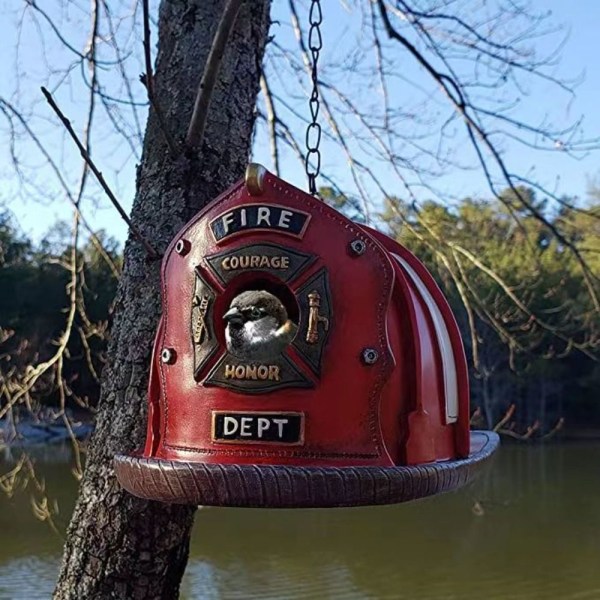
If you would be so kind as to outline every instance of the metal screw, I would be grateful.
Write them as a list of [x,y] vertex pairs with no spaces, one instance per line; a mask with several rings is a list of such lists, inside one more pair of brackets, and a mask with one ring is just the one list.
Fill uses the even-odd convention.
[[166,364],[172,364],[175,362],[176,358],[176,354],[174,350],[170,348],[164,348],[161,352],[161,361]]
[[180,239],[177,243],[175,249],[176,253],[180,255],[186,255],[189,251],[191,247],[191,245],[189,241],[184,239]]
[[352,255],[358,256],[362,255],[366,250],[366,243],[363,241],[358,239],[353,241],[350,244],[350,250]]
[[379,357],[379,354],[377,350],[373,348],[365,348],[362,353],[362,358],[363,362],[367,365],[372,365],[376,363]]

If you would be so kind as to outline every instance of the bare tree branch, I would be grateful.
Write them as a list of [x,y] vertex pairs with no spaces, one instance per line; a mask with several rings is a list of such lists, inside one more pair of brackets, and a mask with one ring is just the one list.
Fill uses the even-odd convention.
[[278,120],[271,92],[266,77],[263,72],[260,82],[261,90],[264,96],[267,113],[267,121],[269,129],[269,135],[271,150],[271,154],[275,175],[280,176],[279,155],[277,143],[277,137],[276,128]]
[[10,119],[9,113],[18,120],[41,153],[56,176],[67,198],[77,211],[81,222],[88,232],[93,243],[96,248],[109,267],[114,276],[118,279],[120,274],[118,269],[114,262],[107,253],[94,230],[85,218],[78,206],[76,200],[73,196],[59,168],[38,137],[31,129],[27,122],[14,106],[0,97],[0,110]]
[[[412,43],[395,29],[390,21],[384,0],[377,0],[381,16],[386,30],[389,36],[400,43],[439,85],[453,105],[458,113],[464,120],[469,137],[476,151],[490,187],[495,196],[505,203],[510,212],[514,212],[511,206],[503,200],[496,190],[486,162],[480,151],[476,136],[487,149],[501,173],[505,182],[526,209],[537,219],[563,244],[571,251],[580,265],[585,278],[587,289],[596,309],[600,314],[600,302],[593,283],[594,275],[579,251],[571,242],[562,235],[560,231],[542,215],[540,211],[527,200],[515,185],[508,169],[498,150],[490,140],[489,135],[469,112],[472,106],[451,68],[450,75],[438,71]],[[448,66],[447,60],[442,56],[434,43],[433,48],[444,63]]]
[[202,143],[208,110],[214,87],[216,83],[221,63],[226,47],[228,39],[236,20],[240,8],[244,0],[228,0],[216,31],[206,63],[204,72],[198,88],[192,116],[186,135],[186,144],[189,149],[198,148]]
[[127,224],[137,239],[144,247],[150,259],[155,259],[159,258],[157,253],[134,225],[126,213],[106,182],[102,174],[98,169],[87,152],[84,146],[80,142],[69,121],[62,112],[53,99],[51,94],[43,85],[41,89],[48,102],[67,130],[79,149],[82,156],[96,177],[103,189],[122,218]]

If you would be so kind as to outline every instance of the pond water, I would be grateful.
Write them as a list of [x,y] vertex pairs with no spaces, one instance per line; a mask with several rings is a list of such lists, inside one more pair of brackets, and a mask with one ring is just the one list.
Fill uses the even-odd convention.
[[[198,512],[192,541],[191,554],[181,596],[187,599],[381,599],[435,600],[506,599],[600,599],[600,442],[538,446],[504,445],[486,473],[468,489],[404,505],[369,508],[317,510],[272,510],[205,508]],[[44,524],[34,519],[28,494],[19,494],[9,500],[0,492],[0,600],[49,598],[58,567],[62,541]],[[58,499],[61,512],[59,524],[65,526],[77,489],[66,462],[65,450],[47,448],[40,453],[38,464],[45,477],[49,495]],[[7,470],[0,460],[0,472]]]

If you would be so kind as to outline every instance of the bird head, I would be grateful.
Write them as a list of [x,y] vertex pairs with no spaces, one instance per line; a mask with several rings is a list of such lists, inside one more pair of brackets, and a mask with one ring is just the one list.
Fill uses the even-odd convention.
[[273,349],[275,341],[280,339],[289,322],[287,310],[278,298],[269,292],[262,290],[251,290],[240,294],[234,298],[228,310],[223,317],[227,324],[225,331],[228,350],[239,357],[258,357],[261,353],[261,347],[265,352]]
[[288,317],[286,309],[279,299],[269,292],[261,290],[257,291],[252,290],[240,294],[234,298],[229,308],[224,317],[228,324],[235,328],[243,327],[246,322],[256,322],[266,319],[272,321],[275,326],[280,326],[286,322]]

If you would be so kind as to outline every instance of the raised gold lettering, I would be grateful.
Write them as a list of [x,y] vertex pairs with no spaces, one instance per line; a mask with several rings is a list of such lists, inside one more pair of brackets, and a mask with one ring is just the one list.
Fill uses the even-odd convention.
[[285,270],[290,268],[290,261],[289,256],[284,255],[280,256],[255,255],[247,256],[238,256],[234,255],[225,257],[221,262],[221,267],[226,271],[248,269],[269,268],[277,270]]
[[259,380],[280,381],[280,367],[277,365],[257,365],[253,364],[249,365],[234,365],[226,364],[224,370],[224,375],[226,379],[246,380]]

